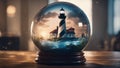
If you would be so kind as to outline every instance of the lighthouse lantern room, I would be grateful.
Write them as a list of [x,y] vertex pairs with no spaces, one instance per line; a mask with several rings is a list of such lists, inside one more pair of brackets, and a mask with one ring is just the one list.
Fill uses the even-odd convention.
[[66,31],[66,25],[65,21],[66,15],[65,17],[64,9],[62,7],[60,10],[59,20],[60,18],[61,20],[59,24],[58,33],[58,37],[61,38],[65,37]]

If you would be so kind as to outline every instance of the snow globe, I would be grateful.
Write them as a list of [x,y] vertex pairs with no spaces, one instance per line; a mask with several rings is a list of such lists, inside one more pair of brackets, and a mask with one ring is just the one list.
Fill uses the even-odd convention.
[[90,24],[88,19],[85,13],[79,8],[73,4],[65,2],[57,2],[50,4],[46,6],[40,11],[37,14],[34,18],[31,25],[31,36],[34,43],[38,48],[41,51],[38,54],[36,61],[39,64],[74,64],[84,64],[86,60],[84,56],[83,50],[87,44],[89,40],[90,36]]

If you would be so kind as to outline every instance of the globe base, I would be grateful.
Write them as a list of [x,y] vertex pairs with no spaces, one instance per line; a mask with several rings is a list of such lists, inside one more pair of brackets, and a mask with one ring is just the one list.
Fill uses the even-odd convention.
[[39,52],[38,55],[38,56],[35,61],[39,64],[52,65],[81,65],[85,64],[86,60],[84,56],[84,54],[82,51],[78,53],[50,53],[46,52],[48,53],[43,52]]

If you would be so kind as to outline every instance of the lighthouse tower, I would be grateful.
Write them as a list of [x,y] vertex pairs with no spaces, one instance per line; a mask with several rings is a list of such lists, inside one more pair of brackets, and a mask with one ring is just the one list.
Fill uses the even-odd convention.
[[66,20],[65,12],[63,8],[61,8],[60,11],[59,19],[61,19],[61,20],[58,27],[59,28],[58,31],[58,37],[60,38],[64,38],[66,33],[66,27],[65,18]]

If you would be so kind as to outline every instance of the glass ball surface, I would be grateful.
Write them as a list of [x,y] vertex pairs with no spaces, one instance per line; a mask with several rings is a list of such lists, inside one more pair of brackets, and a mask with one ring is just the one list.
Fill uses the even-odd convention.
[[90,24],[88,19],[84,12],[79,8],[73,4],[65,2],[55,2],[57,3],[53,3],[46,6],[42,9],[38,13],[34,18],[31,25],[31,33],[32,39],[35,44],[40,50],[40,51],[47,52],[53,52],[57,53],[61,52],[80,52],[87,44],[90,37]]

